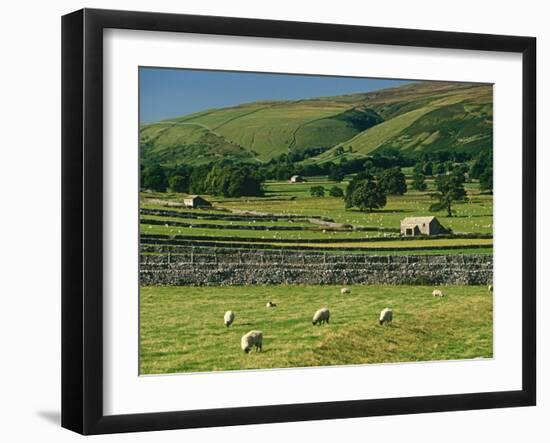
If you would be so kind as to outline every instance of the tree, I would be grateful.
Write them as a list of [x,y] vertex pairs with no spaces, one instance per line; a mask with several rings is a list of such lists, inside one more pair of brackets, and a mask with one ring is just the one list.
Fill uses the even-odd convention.
[[262,183],[261,178],[252,173],[251,168],[241,166],[222,164],[217,164],[211,168],[204,181],[204,191],[213,195],[221,195],[227,197],[256,196],[263,195]]
[[189,192],[197,194],[204,193],[208,192],[206,184],[206,178],[210,172],[211,168],[211,165],[207,164],[199,166],[193,168],[190,173],[189,184]]
[[331,169],[328,176],[329,180],[333,181],[340,182],[344,179],[345,174],[341,167],[335,166],[331,168]]
[[466,192],[463,185],[464,185],[465,179],[464,174],[459,171],[454,171],[450,174],[446,175],[439,175],[436,179],[435,183],[437,191],[435,195],[438,199],[438,201],[430,206],[430,211],[435,211],[446,210],[449,217],[452,217],[452,206],[454,202],[464,200],[466,196]]
[[169,187],[172,192],[188,192],[188,180],[184,177],[180,175],[174,175],[169,177],[168,182]]
[[424,191],[428,188],[425,182],[425,176],[421,173],[416,171],[413,175],[413,181],[412,185],[413,189],[420,191]]
[[353,206],[352,201],[352,196],[355,189],[360,182],[367,179],[374,180],[373,175],[368,172],[360,172],[353,177],[346,188],[345,193],[344,199],[346,208],[349,208]]
[[435,163],[433,166],[433,173],[437,175],[440,175],[445,173],[446,172],[445,165],[444,163]]
[[324,197],[325,193],[325,190],[323,186],[314,186],[310,188],[310,195],[314,197]]
[[142,186],[144,189],[148,189],[161,192],[165,192],[167,187],[167,180],[165,172],[161,165],[157,163],[144,167],[142,175]]
[[432,176],[433,174],[433,163],[430,161],[428,161],[424,163],[422,169],[422,173],[427,176]]
[[492,168],[488,168],[480,175],[479,180],[480,190],[484,191],[488,191],[492,193],[493,189],[493,170]]
[[403,195],[407,191],[407,187],[406,183],[405,176],[399,167],[395,167],[385,170],[381,175],[379,181],[379,185],[384,189],[387,194],[392,195]]
[[371,159],[367,159],[364,163],[363,165],[363,169],[368,173],[372,173],[373,170],[374,172],[375,167],[374,163]]
[[344,196],[344,192],[343,191],[340,187],[336,186],[334,186],[330,189],[329,194],[330,196],[335,197],[340,197],[340,198]]
[[451,160],[448,160],[443,163],[443,167],[444,166],[446,172],[452,172],[452,171],[454,168],[455,167],[454,164]]
[[351,191],[347,192],[346,197],[346,207],[356,207],[363,211],[367,210],[371,212],[375,209],[380,208],[385,206],[387,201],[384,188],[371,177],[369,177],[350,184],[347,188],[352,187]]
[[492,151],[482,151],[477,158],[473,163],[470,169],[470,177],[475,179],[479,179],[484,172],[490,168],[492,169],[493,165],[493,158]]

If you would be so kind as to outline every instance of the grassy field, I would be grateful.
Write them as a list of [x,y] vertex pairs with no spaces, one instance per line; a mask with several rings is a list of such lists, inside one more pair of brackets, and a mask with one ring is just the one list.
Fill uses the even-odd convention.
[[[441,360],[492,357],[492,296],[484,286],[454,286],[442,287],[446,297],[436,298],[431,296],[432,287],[418,286],[350,286],[351,294],[342,297],[337,286],[234,286],[230,287],[142,287],[140,299],[140,374],[151,374],[268,368],[273,368]],[[262,330],[264,335],[264,352],[245,354],[240,350],[240,336],[251,330]],[[312,326],[311,316],[321,306],[331,310],[330,325]],[[382,327],[378,323],[378,315],[385,306],[394,309],[394,324]],[[223,325],[223,313],[230,309],[236,312],[236,322],[228,329]],[[269,309],[265,307],[267,299],[276,302],[278,307]]]
[[[327,247],[367,247],[376,248],[423,247],[442,248],[448,246],[461,246],[465,248],[475,246],[492,247],[492,239],[446,239],[381,241],[377,243],[371,240],[382,237],[397,236],[401,220],[406,217],[415,216],[435,215],[445,227],[451,228],[455,233],[492,234],[492,196],[479,193],[477,183],[467,183],[468,201],[456,204],[454,217],[447,217],[444,212],[431,213],[428,208],[432,203],[433,182],[428,180],[429,189],[425,192],[409,191],[404,196],[389,196],[387,205],[383,209],[369,213],[352,209],[346,210],[342,198],[326,197],[311,197],[309,191],[312,186],[324,186],[327,192],[333,185],[345,189],[347,182],[337,184],[320,177],[309,179],[307,183],[266,182],[266,197],[227,198],[207,196],[214,206],[212,210],[200,211],[174,207],[168,209],[199,216],[204,215],[215,216],[219,214],[221,218],[215,220],[180,218],[171,216],[143,215],[142,219],[184,222],[193,226],[176,226],[141,223],[141,233],[146,234],[200,236],[207,240],[231,237],[236,241],[249,241],[282,245],[285,239],[322,242],[325,238]],[[335,230],[311,223],[305,218],[290,221],[284,218],[274,221],[260,220],[249,214],[245,216],[248,220],[230,221],[222,218],[236,211],[254,211],[260,213],[302,217],[328,217],[335,222],[354,227]],[[152,209],[167,209],[170,204],[181,204],[183,196],[179,194],[142,193],[141,207]],[[230,224],[244,227],[265,226],[270,230],[238,229],[229,229]],[[289,226],[303,226],[306,230],[287,230],[277,229]],[[366,228],[379,230],[361,231]]]

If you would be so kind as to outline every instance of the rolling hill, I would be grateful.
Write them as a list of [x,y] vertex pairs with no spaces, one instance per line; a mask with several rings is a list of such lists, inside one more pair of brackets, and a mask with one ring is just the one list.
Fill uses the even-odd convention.
[[268,101],[248,103],[228,108],[207,110],[189,115],[142,125],[140,129],[140,147],[144,158],[155,159],[163,163],[188,162],[194,164],[204,163],[221,158],[229,158],[249,162],[265,162],[281,154],[312,148],[322,148],[326,151],[316,157],[309,158],[305,162],[323,162],[333,160],[337,157],[361,157],[383,148],[394,148],[406,151],[429,151],[452,149],[473,152],[492,148],[492,86],[466,83],[421,82],[371,92],[291,101]]

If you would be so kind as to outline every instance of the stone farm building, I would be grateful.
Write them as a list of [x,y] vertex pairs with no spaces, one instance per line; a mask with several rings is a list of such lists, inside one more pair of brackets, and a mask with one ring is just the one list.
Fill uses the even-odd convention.
[[192,208],[201,208],[212,207],[211,203],[206,200],[200,196],[196,195],[192,195],[185,198],[184,199],[184,203],[185,207]]
[[289,180],[291,183],[295,183],[306,182],[305,178],[299,175],[292,175]]
[[408,237],[423,235],[431,236],[432,235],[436,235],[447,234],[448,232],[433,215],[426,217],[407,217],[401,221],[401,235]]

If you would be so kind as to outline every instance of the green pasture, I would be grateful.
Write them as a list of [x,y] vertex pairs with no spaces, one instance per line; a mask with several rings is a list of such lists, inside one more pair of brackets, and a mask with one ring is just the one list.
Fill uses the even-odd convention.
[[309,192],[310,187],[321,185],[325,187],[328,195],[328,190],[335,185],[344,189],[348,184],[336,184],[332,182],[318,180],[295,184],[276,182],[267,182],[266,187],[266,195],[270,197],[295,197],[295,200],[264,200],[244,201],[220,202],[219,206],[232,209],[245,209],[276,213],[313,215],[321,214],[334,220],[335,222],[360,226],[371,226],[385,228],[399,228],[401,220],[406,217],[435,215],[445,227],[450,227],[454,232],[475,233],[492,233],[492,195],[481,195],[477,189],[477,184],[469,183],[467,189],[469,201],[458,203],[454,206],[455,213],[454,217],[447,217],[445,211],[435,212],[430,212],[429,208],[435,199],[430,195],[431,191],[421,192],[409,190],[404,196],[388,196],[387,205],[382,209],[370,213],[352,209],[346,210],[342,199],[328,196],[322,197],[310,197]]
[[314,239],[318,240],[327,239],[340,239],[345,242],[348,239],[364,239],[383,236],[385,233],[377,232],[345,231],[329,231],[323,232],[322,228],[314,230],[303,230],[295,231],[277,230],[275,226],[272,230],[255,230],[217,229],[203,228],[198,225],[194,227],[170,226],[158,225],[140,224],[141,234],[187,235],[190,236],[199,236],[207,238],[226,237],[234,237],[236,240],[240,238],[251,238],[259,240],[271,240],[269,239],[282,240],[286,239],[293,240],[307,240]]
[[[367,248],[397,251],[401,248],[419,247],[426,251],[431,249],[454,253],[463,251],[443,248],[462,246],[465,252],[473,246],[484,246],[482,253],[492,252],[492,239],[428,239],[371,241],[376,238],[399,235],[394,232],[383,232],[384,229],[398,229],[403,218],[413,216],[436,215],[442,224],[457,233],[492,234],[492,196],[480,193],[476,183],[467,183],[468,201],[456,204],[454,217],[447,217],[444,212],[433,213],[428,210],[433,201],[429,190],[422,192],[409,190],[404,196],[389,196],[387,207],[371,213],[350,209],[346,210],[342,199],[328,196],[322,197],[312,197],[309,191],[312,186],[323,186],[327,190],[336,185],[345,190],[347,182],[336,184],[323,177],[316,177],[304,183],[270,182],[265,183],[266,197],[229,198],[206,196],[215,207],[205,210],[196,210],[175,206],[183,202],[184,195],[173,193],[141,193],[141,207],[152,209],[167,209],[193,215],[229,215],[234,212],[243,211],[301,217],[327,217],[339,223],[361,228],[376,228],[382,231],[334,230],[308,222],[306,218],[292,221],[282,218],[276,221],[267,221],[249,214],[250,220],[231,221],[223,219],[209,220],[144,214],[141,218],[168,222],[175,221],[192,224],[192,227],[182,226],[157,225],[142,223],[140,229],[142,234],[199,236],[212,242],[220,237],[231,237],[236,242],[251,241],[260,243],[294,247],[307,246],[309,241],[315,240],[318,247],[335,248]],[[211,228],[211,225],[237,225],[243,228],[257,226],[269,227],[269,230]],[[287,226],[301,226],[307,229],[290,231],[278,229]],[[304,243],[284,243],[285,238],[293,241],[304,239]],[[325,238],[331,242],[322,243]]]
[[279,227],[302,227],[310,229],[322,229],[321,226],[308,222],[307,219],[298,219],[294,221],[290,220],[281,219],[274,221],[254,220],[256,219],[246,220],[235,220],[205,219],[181,218],[170,216],[166,216],[150,215],[141,215],[142,224],[146,224],[145,220],[171,221],[191,224],[196,228],[207,227],[210,225],[224,225],[250,227],[263,227],[275,230]]
[[[175,287],[142,287],[140,295],[140,374],[148,374],[316,366],[487,358],[493,355],[493,337],[492,296],[485,286],[443,286],[444,298],[434,298],[431,294],[433,288],[424,286],[350,286],[352,294],[340,296],[340,286],[280,286]],[[262,330],[264,337],[263,352],[244,354],[240,348],[240,337],[251,330]],[[321,326],[312,326],[312,314],[321,307],[327,307],[331,313],[330,324]],[[379,312],[387,306],[394,309],[394,323],[385,327],[378,324]],[[235,323],[227,329],[222,322],[225,310],[236,311]],[[278,304],[276,308],[265,308],[268,299]]]

